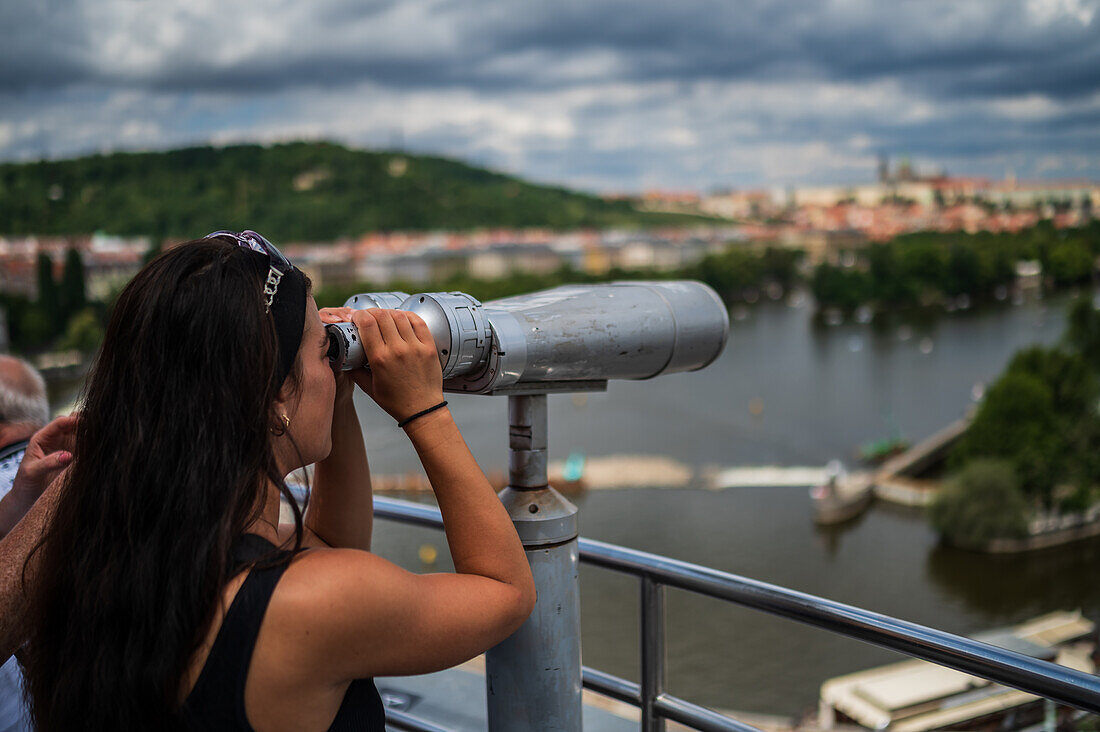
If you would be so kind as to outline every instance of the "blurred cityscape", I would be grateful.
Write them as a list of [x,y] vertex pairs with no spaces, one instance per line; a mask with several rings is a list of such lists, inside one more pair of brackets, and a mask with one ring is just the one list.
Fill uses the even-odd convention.
[[[1020,232],[1047,220],[1057,229],[1081,227],[1100,209],[1100,183],[1087,180],[1003,180],[918,174],[905,159],[892,168],[884,156],[880,161],[877,181],[861,184],[711,192],[650,190],[638,195],[609,195],[604,198],[630,200],[639,210],[708,215],[715,223],[693,226],[644,229],[582,229],[561,232],[546,228],[374,232],[334,241],[279,242],[284,251],[313,279],[315,289],[343,288],[366,282],[382,285],[392,282],[417,284],[443,281],[458,276],[489,280],[515,273],[548,274],[564,267],[596,277],[613,270],[675,272],[734,246],[787,248],[805,253],[808,264],[839,263],[841,253],[912,232]],[[0,236],[0,292],[37,298],[36,262],[40,253],[48,255],[60,277],[66,252],[75,248],[84,263],[87,298],[105,300],[135,273],[150,249],[175,242],[91,232],[73,236]]]

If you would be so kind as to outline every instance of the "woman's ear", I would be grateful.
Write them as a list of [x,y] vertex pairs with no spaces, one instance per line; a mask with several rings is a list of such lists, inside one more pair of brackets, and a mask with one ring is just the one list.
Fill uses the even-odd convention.
[[278,435],[284,434],[289,425],[289,421],[293,416],[294,407],[297,397],[292,379],[288,377],[284,382],[275,401],[272,403],[269,421],[272,433]]

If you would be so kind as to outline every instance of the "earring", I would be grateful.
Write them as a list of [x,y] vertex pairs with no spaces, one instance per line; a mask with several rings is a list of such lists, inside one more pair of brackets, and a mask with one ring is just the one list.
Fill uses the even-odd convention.
[[272,435],[279,436],[285,435],[289,428],[290,424],[290,419],[285,413],[280,416],[281,421],[282,419],[283,424],[282,428],[277,431],[274,427],[269,429]]

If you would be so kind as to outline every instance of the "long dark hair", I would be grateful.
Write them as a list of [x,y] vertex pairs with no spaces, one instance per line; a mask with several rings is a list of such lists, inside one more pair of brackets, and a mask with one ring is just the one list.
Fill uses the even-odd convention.
[[[253,253],[221,241],[201,240],[173,248],[148,264],[123,291],[114,308],[101,352],[86,384],[82,419],[77,427],[73,461],[48,530],[32,559],[30,636],[24,663],[32,713],[39,730],[175,729],[182,678],[212,619],[228,576],[231,544],[261,513],[268,480],[291,498],[272,452],[272,429],[278,429],[272,406],[282,385],[275,382],[277,340],[262,299],[264,268]],[[290,500],[301,545],[302,519],[294,500]],[[296,386],[300,365],[296,363],[289,380]]]

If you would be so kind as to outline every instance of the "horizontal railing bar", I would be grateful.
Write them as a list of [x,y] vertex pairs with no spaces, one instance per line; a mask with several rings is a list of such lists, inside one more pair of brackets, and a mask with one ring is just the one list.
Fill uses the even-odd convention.
[[687,725],[704,732],[762,732],[755,727],[738,721],[719,713],[668,694],[661,694],[654,701],[655,710],[667,719]]
[[694,564],[589,539],[580,539],[580,561],[611,569],[648,577],[670,586],[725,600],[824,629],[987,679],[1094,713],[1100,712],[1100,678],[1068,667],[1040,660],[975,640],[837,602]]
[[[589,539],[580,538],[580,561],[609,569],[649,577],[666,585],[695,592],[794,620],[984,678],[1090,712],[1100,713],[1100,678],[1056,664],[1039,660],[974,640],[818,597],[694,564]],[[441,529],[442,521],[437,508],[401,500],[375,497],[375,512],[377,516]]]
[[432,528],[442,529],[444,524],[438,507],[397,499],[376,496],[372,499],[374,516]]
[[[761,732],[757,728],[732,719],[712,710],[693,704],[675,696],[665,693],[658,696],[655,701],[655,708],[661,716],[704,731],[715,730],[722,732]],[[605,672],[583,666],[582,682],[584,687],[608,697],[630,704],[640,709],[641,699],[640,685]]]
[[453,732],[453,730],[439,726],[433,723],[415,716],[396,710],[387,708],[385,711],[385,723],[387,727],[392,727],[399,730],[405,730],[409,732]]
[[640,685],[602,671],[585,666],[582,670],[582,683],[584,687],[608,697],[627,703],[640,708],[641,700]]

